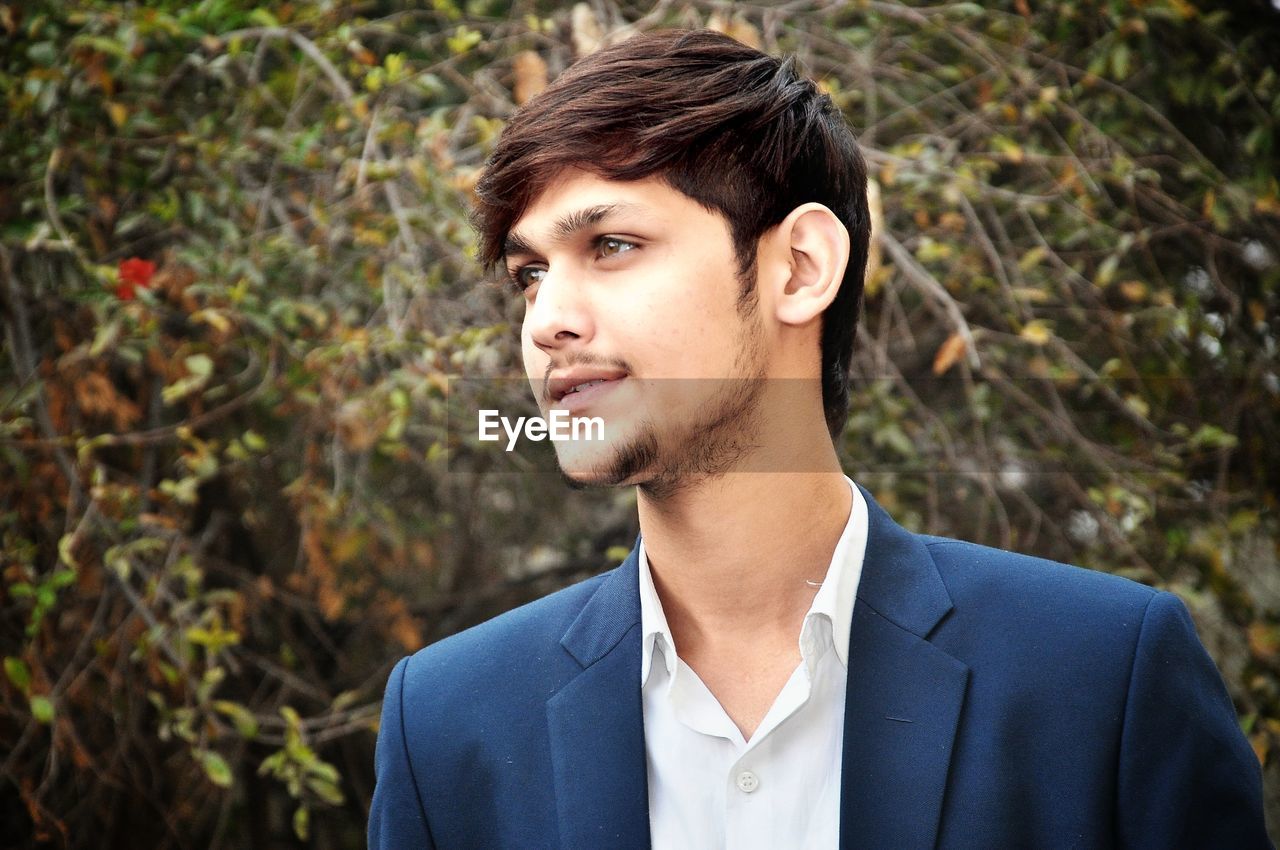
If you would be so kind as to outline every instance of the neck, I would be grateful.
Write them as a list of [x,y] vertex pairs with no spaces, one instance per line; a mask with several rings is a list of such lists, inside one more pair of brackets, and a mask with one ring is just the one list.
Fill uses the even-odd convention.
[[733,472],[696,483],[658,500],[647,495],[641,486],[638,499],[640,525],[656,588],[681,655],[723,642],[743,644],[794,642],[851,511],[851,496],[832,446],[826,441],[826,450],[805,459],[804,472]]

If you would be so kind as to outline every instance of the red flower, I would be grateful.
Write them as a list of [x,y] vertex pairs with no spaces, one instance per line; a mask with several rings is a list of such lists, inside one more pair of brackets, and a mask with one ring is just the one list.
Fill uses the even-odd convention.
[[120,262],[118,269],[119,282],[115,291],[116,296],[122,300],[133,300],[136,296],[136,287],[148,288],[155,271],[156,267],[154,262],[135,257],[131,257]]

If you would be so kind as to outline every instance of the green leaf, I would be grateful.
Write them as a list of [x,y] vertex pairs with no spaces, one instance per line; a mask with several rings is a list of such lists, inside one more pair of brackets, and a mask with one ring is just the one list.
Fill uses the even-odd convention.
[[246,739],[252,739],[256,737],[260,727],[256,716],[249,709],[242,705],[228,700],[219,700],[212,703],[214,709],[228,717],[232,722],[239,734]]
[[212,666],[205,673],[201,681],[196,690],[197,701],[202,703],[207,702],[212,694],[226,677],[226,669],[219,666]]
[[115,345],[119,337],[120,325],[116,320],[100,326],[97,331],[89,353],[91,357],[98,357],[106,350]]
[[68,586],[74,582],[77,576],[76,571],[69,569],[63,568],[57,570],[48,577],[47,584],[53,590],[60,590]]
[[129,581],[132,569],[132,565],[125,544],[109,547],[103,555],[103,563],[123,581]]
[[1116,254],[1112,254],[1105,259],[1100,266],[1094,280],[1095,284],[1100,287],[1104,287],[1108,285],[1115,276],[1119,263],[1120,257]]
[[309,834],[309,809],[305,806],[301,806],[294,812],[293,823],[293,828],[296,835],[300,840],[307,841]]
[[1026,251],[1018,261],[1018,266],[1019,270],[1025,273],[1041,263],[1048,255],[1048,250],[1042,246],[1037,245]]
[[291,706],[285,705],[280,707],[279,712],[286,722],[292,728],[297,728],[301,723],[301,718],[297,711]]
[[197,489],[200,482],[195,476],[188,476],[176,482],[170,479],[163,479],[158,486],[161,492],[171,497],[181,504],[194,505],[197,500]]
[[334,783],[324,778],[313,776],[307,779],[307,787],[326,803],[336,806],[342,805],[345,800],[343,793]]
[[206,379],[212,374],[213,368],[213,361],[208,355],[202,354],[196,354],[188,356],[184,360],[184,364],[191,374]]
[[218,622],[207,628],[195,626],[186,629],[185,638],[192,643],[206,648],[211,655],[219,653],[229,646],[238,644],[241,639],[240,635],[233,630],[224,629]]
[[162,389],[162,399],[165,404],[171,404],[202,388],[208,379],[197,376],[188,376],[178,380]]
[[314,763],[309,766],[309,770],[313,778],[333,784],[339,783],[339,775],[337,769],[332,765],[317,759]]
[[78,565],[72,553],[76,541],[74,533],[66,533],[60,539],[58,545],[59,561],[73,568],[77,568]]
[[46,41],[31,45],[27,50],[27,57],[36,64],[44,66],[51,66],[55,64],[58,54],[55,43]]
[[1238,437],[1225,431],[1219,427],[1209,424],[1204,424],[1189,439],[1190,446],[1197,448],[1235,448],[1239,442]]
[[464,25],[459,27],[446,41],[447,46],[452,54],[464,54],[480,43],[483,39],[483,35],[478,31],[470,29]]
[[46,725],[52,723],[55,713],[54,703],[47,696],[37,695],[30,698],[30,705],[32,716],[36,721]]
[[185,357],[184,362],[189,374],[162,389],[162,399],[165,404],[171,404],[191,394],[204,388],[213,374],[214,365],[212,359],[206,354],[195,354]]
[[338,694],[333,700],[330,707],[332,711],[340,711],[355,703],[360,698],[360,691],[356,690],[347,690]]
[[1131,55],[1129,47],[1125,44],[1121,42],[1113,51],[1111,55],[1111,64],[1114,75],[1117,79],[1122,80],[1128,76],[1129,72]]
[[403,54],[397,53],[387,54],[384,61],[384,65],[388,77],[391,82],[395,82],[402,78],[405,67],[405,59]]
[[10,681],[21,691],[25,694],[29,693],[31,678],[31,674],[27,664],[22,659],[11,656],[6,656],[3,663],[5,672]]
[[219,753],[209,750],[198,749],[193,752],[211,782],[220,787],[227,788],[233,784],[233,775],[229,766],[225,760]]
[[253,9],[248,16],[249,20],[257,26],[273,28],[280,26],[278,19],[272,13],[266,9],[259,7]]
[[896,422],[889,422],[884,424],[875,431],[872,438],[875,446],[888,448],[905,457],[912,457],[916,454],[914,445],[908,436]]

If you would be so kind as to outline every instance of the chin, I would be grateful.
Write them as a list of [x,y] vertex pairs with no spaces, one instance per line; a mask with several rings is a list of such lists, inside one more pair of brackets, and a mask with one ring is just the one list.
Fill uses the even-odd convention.
[[629,486],[642,483],[657,459],[657,442],[652,432],[643,431],[629,439],[615,440],[595,445],[581,443],[557,445],[557,459],[561,475],[570,486],[576,488]]

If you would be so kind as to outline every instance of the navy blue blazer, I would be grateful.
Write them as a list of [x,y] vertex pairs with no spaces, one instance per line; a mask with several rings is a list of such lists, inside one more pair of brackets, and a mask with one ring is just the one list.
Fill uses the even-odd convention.
[[[1243,850],[1271,847],[1263,822],[1260,765],[1238,726],[1231,700],[1180,599],[1122,578],[953,540],[911,534],[893,522],[864,489],[869,511],[868,545],[852,618],[843,750],[840,834],[842,849],[921,850],[928,848],[1121,848]],[[647,778],[640,684],[641,629],[635,550],[621,566],[425,648],[396,665],[388,682],[376,752],[377,781],[367,832],[370,848],[562,848],[610,850],[650,847]]]

